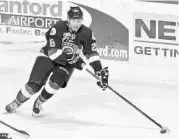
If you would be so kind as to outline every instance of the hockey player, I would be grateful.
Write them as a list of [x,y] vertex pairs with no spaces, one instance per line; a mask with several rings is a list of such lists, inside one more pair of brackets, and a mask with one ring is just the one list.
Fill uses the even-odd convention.
[[65,88],[75,68],[76,69],[82,70],[85,63],[81,56],[85,56],[88,61],[90,66],[93,68],[95,73],[100,79],[97,83],[104,91],[108,84],[108,67],[103,68],[98,54],[96,50],[96,41],[94,37],[91,29],[82,24],[83,18],[83,13],[80,7],[71,7],[67,14],[67,21],[59,21],[46,32],[46,38],[47,42],[45,46],[40,51],[41,55],[37,57],[32,70],[28,81],[22,89],[20,89],[14,101],[6,106],[6,110],[9,114],[13,112],[33,95],[38,92],[42,88],[41,94],[37,98],[34,103],[33,108],[33,113],[38,114],[41,112],[41,108],[42,104],[52,97],[60,88]]

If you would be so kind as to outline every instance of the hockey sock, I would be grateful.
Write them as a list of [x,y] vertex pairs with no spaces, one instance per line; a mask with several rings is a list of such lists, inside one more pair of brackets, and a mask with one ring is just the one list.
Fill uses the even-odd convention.
[[54,94],[51,94],[47,92],[45,88],[44,88],[41,93],[41,95],[40,95],[42,99],[40,100],[46,101],[51,98]]
[[29,98],[25,97],[22,92],[22,90],[20,90],[17,95],[16,97],[16,101],[19,103],[23,103],[27,101]]

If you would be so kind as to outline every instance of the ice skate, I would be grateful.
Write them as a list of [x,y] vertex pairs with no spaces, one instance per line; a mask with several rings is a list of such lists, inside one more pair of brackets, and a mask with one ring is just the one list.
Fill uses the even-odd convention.
[[41,115],[43,110],[42,109],[42,105],[44,101],[41,99],[41,96],[38,96],[34,103],[33,107],[33,111],[32,116]]
[[12,113],[15,112],[18,107],[20,107],[21,103],[16,100],[14,100],[14,101],[7,105],[5,108],[8,113]]

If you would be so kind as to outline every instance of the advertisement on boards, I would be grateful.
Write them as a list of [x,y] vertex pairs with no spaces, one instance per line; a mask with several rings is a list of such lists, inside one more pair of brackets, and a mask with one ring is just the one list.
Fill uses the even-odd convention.
[[37,40],[42,40],[41,36],[44,36],[47,29],[49,28],[59,20],[62,20],[62,3],[63,2],[59,1],[55,3],[41,3],[31,2],[26,0],[22,1],[6,1],[6,0],[0,2],[0,29],[0,33],[3,34],[7,35],[12,36],[16,35],[17,36],[23,37],[23,39],[33,41],[36,36]]
[[12,38],[8,41],[14,41],[14,36],[19,36],[20,41],[35,42],[45,42],[45,34],[48,29],[60,20],[66,20],[67,16],[66,14],[70,6],[80,6],[84,13],[84,24],[92,29],[95,37],[97,41],[97,50],[99,53],[101,58],[103,59],[121,61],[129,61],[129,31],[126,26],[121,23],[120,21],[105,13],[96,9],[85,5],[74,3],[61,1],[39,2],[32,2],[26,0],[22,1],[0,1],[0,32],[1,38],[7,38],[8,35]]
[[178,48],[179,44],[178,31],[178,16],[176,15],[155,14],[153,13],[139,13],[135,12],[137,13],[133,13],[134,29],[133,35],[134,41],[134,53],[137,55],[150,56],[154,56],[166,58],[174,58],[178,57],[179,53]]

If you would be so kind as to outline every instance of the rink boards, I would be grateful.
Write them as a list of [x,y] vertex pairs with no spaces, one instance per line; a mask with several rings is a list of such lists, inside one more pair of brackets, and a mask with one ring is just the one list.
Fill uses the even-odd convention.
[[[142,82],[158,84],[167,84],[176,86],[178,82],[177,78],[178,38],[178,24],[177,5],[172,4],[152,3],[125,1],[118,2],[96,1],[95,5],[86,1],[77,0],[75,4],[68,2],[56,1],[48,3],[49,1],[36,3],[35,1],[27,2],[17,1],[5,2],[1,2],[0,27],[0,33],[1,41],[7,42],[14,45],[2,44],[1,42],[1,51],[8,50],[16,52],[20,52],[20,54],[29,53],[35,56],[40,48],[45,44],[45,38],[44,36],[47,29],[59,20],[66,20],[66,12],[71,5],[77,5],[81,7],[84,13],[84,24],[92,28],[98,43],[98,47],[97,49],[104,62],[103,63],[108,66],[111,72],[110,77],[113,79],[136,82]],[[82,74],[77,71],[75,76],[88,77],[86,73]]]

